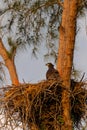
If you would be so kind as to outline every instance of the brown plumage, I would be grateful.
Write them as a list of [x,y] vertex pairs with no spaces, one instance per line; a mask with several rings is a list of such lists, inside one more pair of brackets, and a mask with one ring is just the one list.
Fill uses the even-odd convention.
[[52,79],[57,79],[61,76],[59,76],[59,72],[55,69],[53,64],[51,63],[47,63],[46,66],[48,66],[48,69],[46,73],[46,78],[47,80]]

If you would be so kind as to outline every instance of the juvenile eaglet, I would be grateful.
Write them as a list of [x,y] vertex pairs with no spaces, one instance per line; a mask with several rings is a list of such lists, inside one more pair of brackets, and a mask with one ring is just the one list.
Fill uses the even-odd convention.
[[54,67],[55,66],[51,63],[47,63],[46,66],[48,66],[48,69],[46,73],[46,79],[49,80],[54,79],[61,80],[59,73]]

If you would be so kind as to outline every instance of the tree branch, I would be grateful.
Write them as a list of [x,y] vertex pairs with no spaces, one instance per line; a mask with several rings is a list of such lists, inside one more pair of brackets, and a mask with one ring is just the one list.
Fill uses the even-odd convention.
[[63,7],[63,2],[62,2],[59,0],[57,0],[58,5],[62,7]]
[[[38,10],[44,7],[48,7],[54,5],[52,4],[57,4],[62,7],[63,7],[63,2],[60,1],[60,0],[56,0],[52,2],[47,2],[43,4],[42,4],[39,6],[35,8],[32,8],[28,9],[28,11],[24,14],[27,15],[33,13],[34,13]],[[14,10],[14,8],[12,7],[10,7],[4,10],[5,11],[0,11],[0,16],[6,13],[7,11]]]
[[0,54],[2,57],[4,61],[6,66],[8,69],[12,83],[12,84],[17,85],[19,84],[18,76],[17,75],[16,68],[14,62],[13,60],[12,62],[12,58],[11,60],[6,49],[4,46],[4,45],[1,38],[0,39]]
[[54,4],[58,4],[58,2],[56,1],[52,2],[46,2],[46,3],[39,6],[34,9],[33,8],[28,10],[26,13],[26,15],[30,13],[36,12],[38,10],[44,7],[48,7],[53,5]]

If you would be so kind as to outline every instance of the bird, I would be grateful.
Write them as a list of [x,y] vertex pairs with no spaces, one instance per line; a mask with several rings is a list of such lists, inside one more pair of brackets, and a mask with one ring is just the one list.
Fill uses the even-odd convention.
[[61,79],[58,71],[55,69],[53,64],[51,63],[47,63],[46,66],[48,66],[48,69],[46,73],[46,79],[48,80],[55,79],[59,79],[60,80]]

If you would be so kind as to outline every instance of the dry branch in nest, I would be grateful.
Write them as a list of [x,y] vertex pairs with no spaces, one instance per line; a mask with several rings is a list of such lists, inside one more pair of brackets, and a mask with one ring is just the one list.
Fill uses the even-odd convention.
[[32,129],[32,125],[34,124],[37,129],[44,130],[56,130],[55,126],[60,128],[64,123],[62,115],[62,108],[61,104],[62,94],[63,91],[67,91],[70,93],[71,107],[71,115],[73,122],[74,126],[76,126],[77,127],[81,120],[81,118],[83,118],[85,114],[85,104],[86,94],[85,83],[81,82],[76,82],[72,80],[71,81],[71,90],[66,89],[59,81],[55,80],[48,80],[35,84],[22,84],[19,86],[8,86],[5,88],[4,88],[1,89],[0,102],[1,103],[0,108],[1,113],[0,114],[1,119],[0,122],[0,128],[2,128],[2,130],[8,129],[9,130],[13,130],[18,127],[20,127],[20,129],[26,130],[30,128]]

